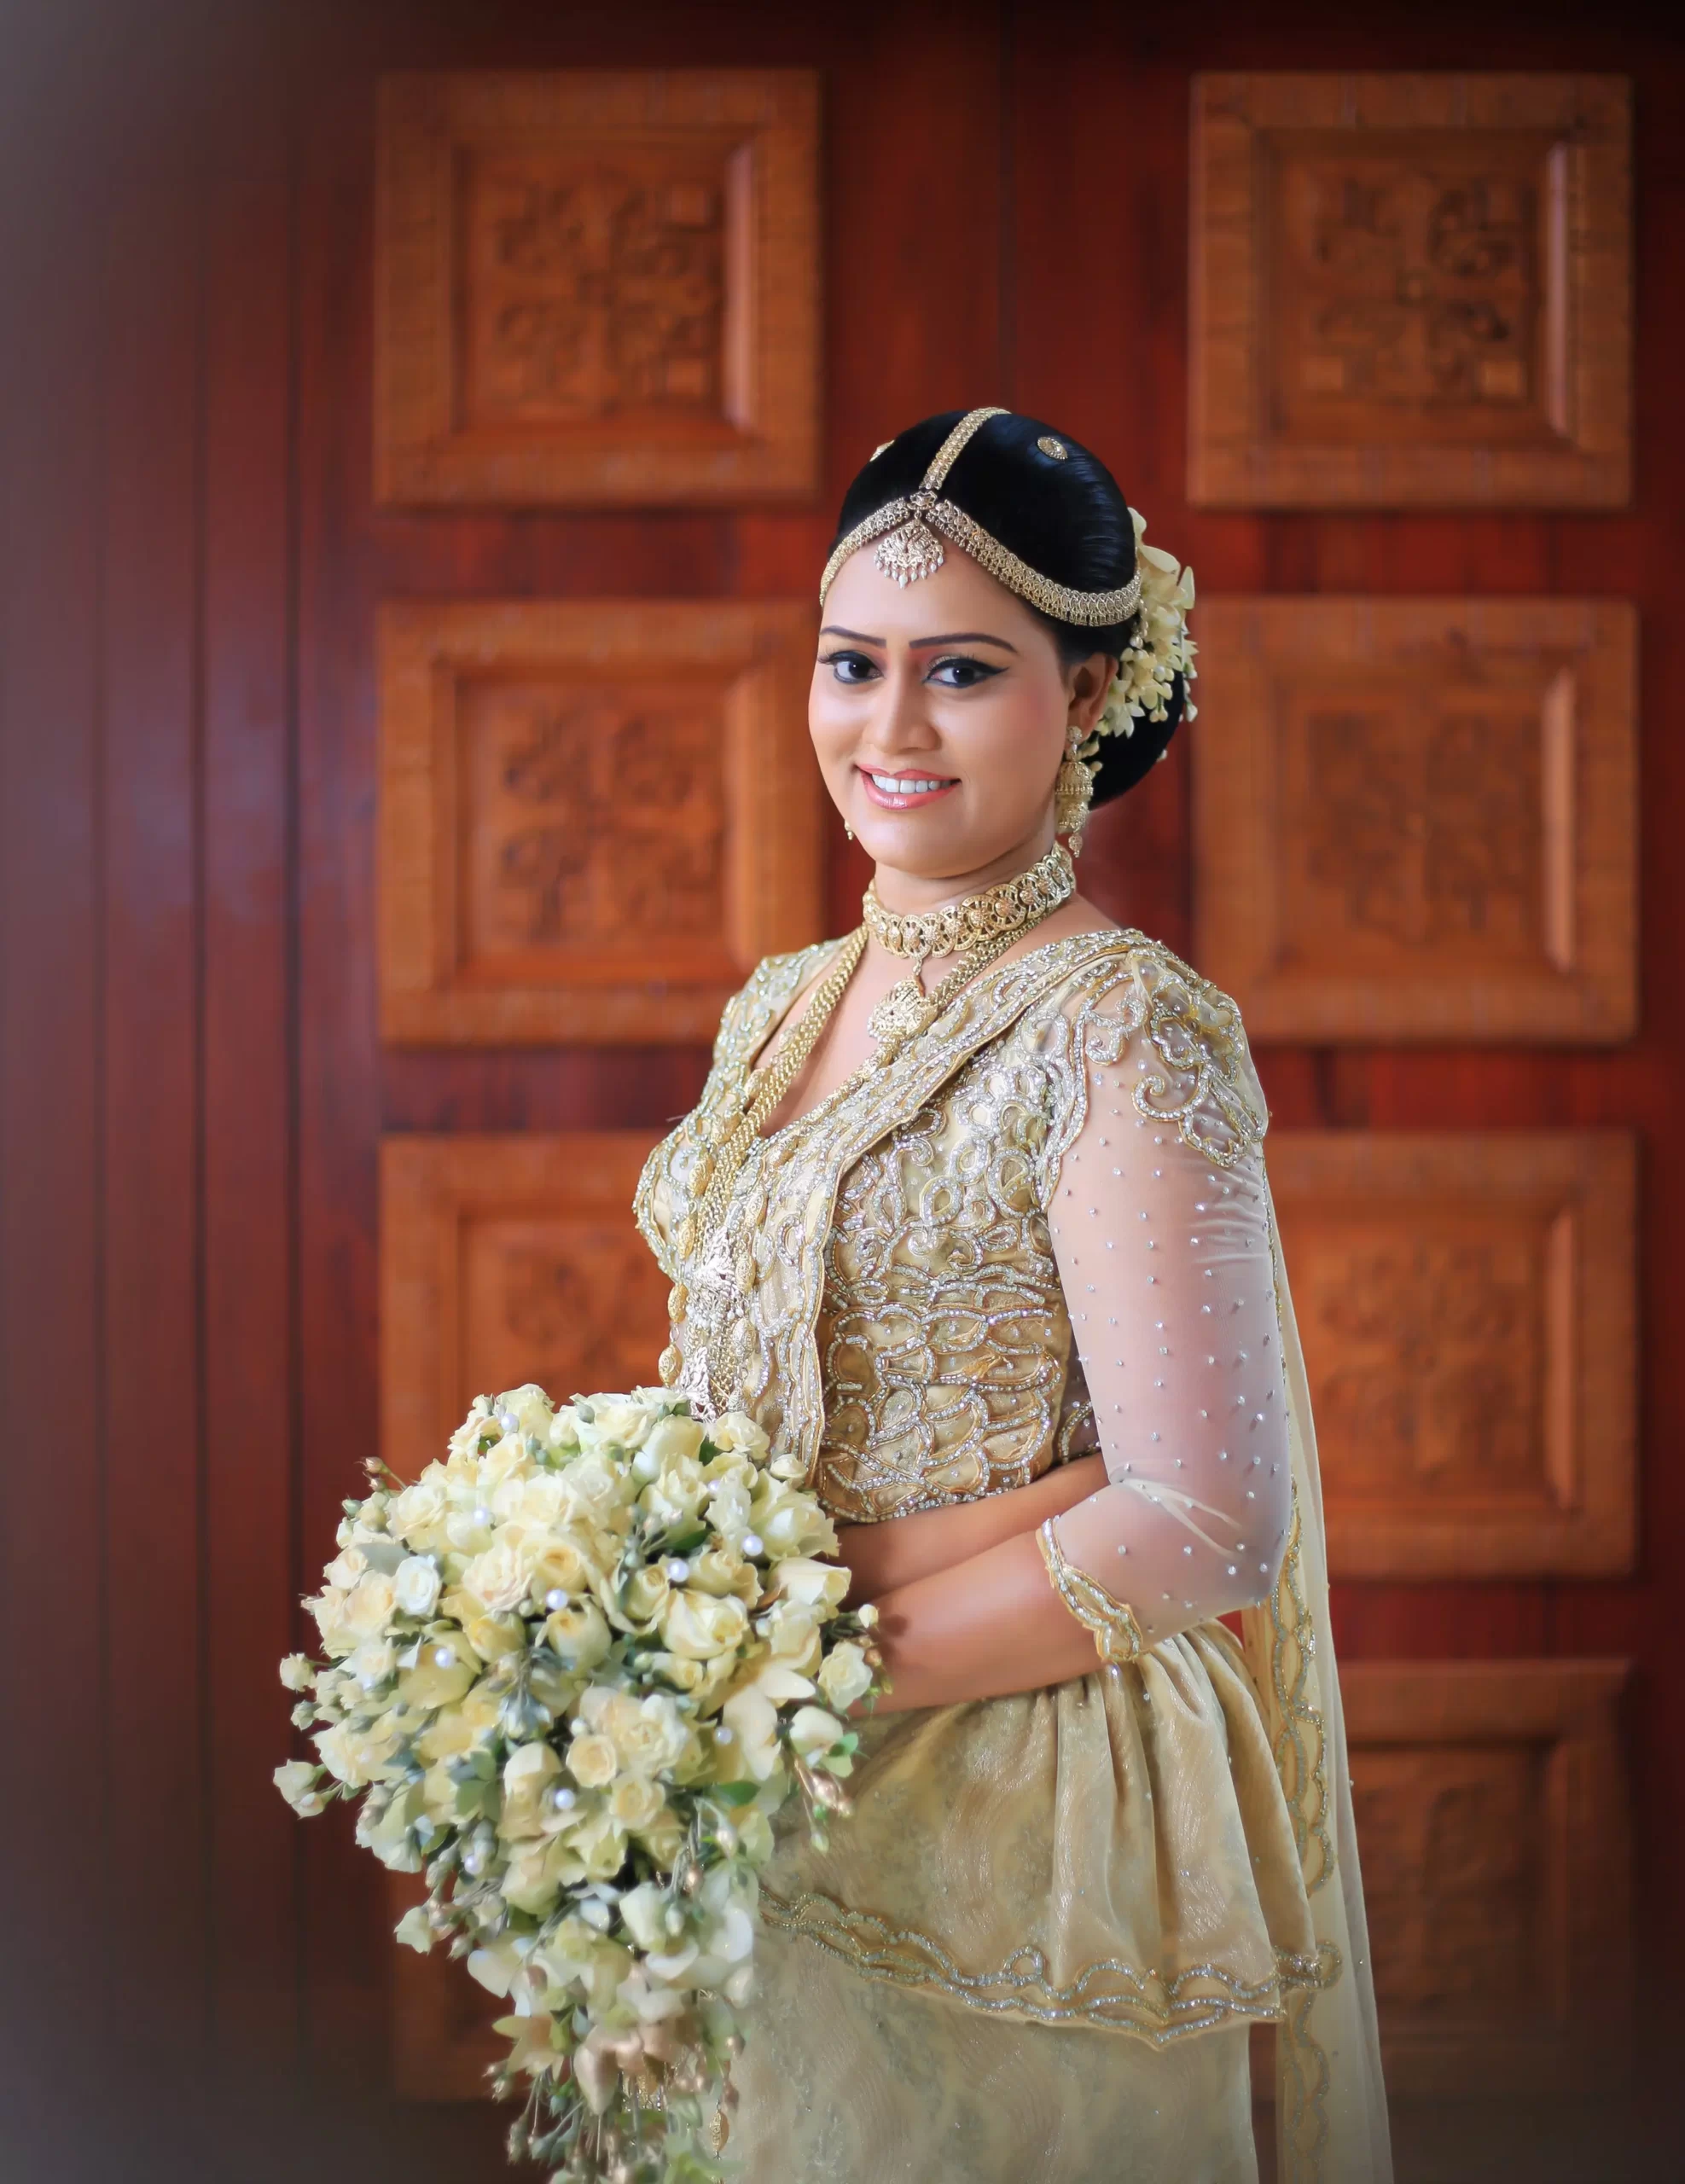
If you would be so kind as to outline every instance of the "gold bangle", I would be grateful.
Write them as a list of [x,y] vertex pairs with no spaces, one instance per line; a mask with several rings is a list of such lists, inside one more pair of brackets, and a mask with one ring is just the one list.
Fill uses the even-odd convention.
[[1092,1634],[1100,1659],[1109,1664],[1121,1664],[1134,1660],[1144,1648],[1142,1631],[1130,1607],[1110,1594],[1095,1579],[1066,1562],[1054,1531],[1054,1519],[1049,1518],[1038,1529],[1036,1538],[1052,1585],[1073,1618]]

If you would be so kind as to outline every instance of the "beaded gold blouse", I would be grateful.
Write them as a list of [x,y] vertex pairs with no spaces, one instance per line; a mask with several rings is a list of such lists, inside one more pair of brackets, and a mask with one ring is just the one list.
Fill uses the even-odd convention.
[[754,1144],[716,1229],[699,1241],[687,1216],[708,1172],[707,1144],[777,1019],[823,958],[817,950],[765,963],[727,1016],[700,1109],[652,1157],[638,1199],[639,1220],[674,1281],[668,1375],[711,1408],[741,1407],[800,1452],[825,1502],[843,1521],[874,1521],[1020,1487],[1078,1451],[1101,1449],[1111,1484],[1061,1521],[1062,1545],[1108,1591],[1136,1596],[1149,1637],[1264,1597],[1287,1534],[1286,1423],[1261,1163],[1264,1108],[1232,1003],[1140,933],[1101,932],[1046,944],[965,989],[923,1036],[783,1130]]

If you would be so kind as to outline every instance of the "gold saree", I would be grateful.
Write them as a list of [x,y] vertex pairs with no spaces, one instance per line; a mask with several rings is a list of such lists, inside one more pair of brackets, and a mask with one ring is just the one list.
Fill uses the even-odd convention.
[[[1246,1614],[1244,1647],[1218,1620],[1195,1622],[1117,1665],[1042,1692],[882,1718],[865,1726],[854,1816],[822,1855],[788,1833],[765,1880],[765,1947],[732,2142],[752,2179],[1051,2179],[1072,2184],[1237,2184],[1254,2175],[1246,2048],[1252,2023],[1276,2025],[1279,2171],[1295,2184],[1382,2184],[1391,2175],[1363,1907],[1328,1612],[1320,1496],[1302,1361],[1271,1234],[1293,1484],[1291,1534],[1270,1597]],[[668,1375],[709,1408],[743,1408],[807,1461],[809,1477],[841,1521],[864,1522],[1019,1486],[1099,1439],[1050,1240],[1049,1203],[1088,1090],[1072,1020],[1112,996],[1114,1054],[1140,1048],[1136,1106],[1216,1163],[1226,1141],[1255,1164],[1264,1108],[1233,1005],[1141,934],[1105,932],[1053,942],[983,975],[895,1057],[752,1149],[718,1228],[689,1255],[676,1242],[707,1176],[707,1131],[826,950],[768,960],[727,1012],[701,1104],[651,1158],[637,1196],[638,1221],[674,1286]]]

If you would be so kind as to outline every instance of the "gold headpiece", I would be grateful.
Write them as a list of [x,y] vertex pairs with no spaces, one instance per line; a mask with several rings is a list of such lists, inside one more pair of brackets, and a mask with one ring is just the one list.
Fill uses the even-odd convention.
[[875,559],[880,570],[901,586],[933,574],[945,561],[940,532],[1014,594],[1056,620],[1083,627],[1109,627],[1130,619],[1142,604],[1142,580],[1139,569],[1126,585],[1109,591],[1084,593],[1057,584],[1030,568],[953,502],[941,497],[941,489],[957,456],[979,427],[991,418],[1008,413],[996,407],[969,411],[944,440],[916,492],[892,501],[866,519],[839,543],[826,566],[819,590],[822,607],[839,570],[853,552],[878,539]]

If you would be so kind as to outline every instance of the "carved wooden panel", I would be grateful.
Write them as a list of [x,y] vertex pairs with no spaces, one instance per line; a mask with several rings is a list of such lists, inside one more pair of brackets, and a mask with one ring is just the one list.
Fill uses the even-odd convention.
[[1306,1358],[1322,1474],[1330,1566],[1337,1578],[1623,1575],[1633,1567],[1636,1463],[1635,1141],[1622,1132],[1452,1134],[1272,1131],[1266,1148],[1282,1245]]
[[381,610],[381,977],[382,1032],[399,1043],[712,1040],[723,1003],[764,953],[809,943],[820,932],[819,781],[805,728],[814,616],[789,602],[593,601],[406,603]]
[[1617,506],[1630,500],[1630,84],[1614,76],[1446,74],[1210,74],[1195,78],[1193,154],[1190,499],[1215,506]]
[[1323,1042],[1429,1039],[1616,1041],[1636,1028],[1636,630],[1634,610],[1620,601],[1270,598],[1209,600],[1200,609],[1200,706],[1195,780],[1195,879],[1200,967],[1239,1000],[1253,1037]]
[[475,1395],[536,1380],[561,1401],[576,1392],[653,1385],[667,1333],[667,1284],[633,1223],[630,1202],[654,1133],[590,1132],[549,1136],[392,1136],[381,1146],[381,1267],[382,1452],[394,1470],[411,1477],[444,1447]]
[[1360,1662],[1341,1668],[1354,1796],[1387,2080],[1394,2096],[1450,2098],[1615,2090],[1630,2075],[1631,1945],[1627,1798],[1617,1708],[1628,1664],[1616,1661],[1533,1659],[1486,1662]]
[[818,479],[818,328],[817,87],[811,71],[404,74],[381,84],[376,254],[376,481],[381,500],[410,503],[712,502],[811,493]]

